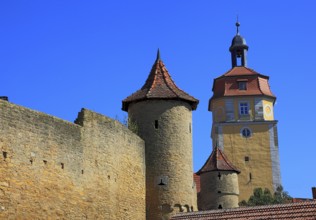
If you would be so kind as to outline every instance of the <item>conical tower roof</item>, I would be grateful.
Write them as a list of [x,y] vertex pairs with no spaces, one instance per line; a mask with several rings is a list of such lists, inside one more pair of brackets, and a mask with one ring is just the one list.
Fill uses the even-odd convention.
[[160,53],[158,49],[157,58],[153,65],[149,75],[145,83],[140,90],[137,91],[122,101],[122,110],[128,111],[128,107],[130,103],[142,101],[147,100],[158,99],[177,100],[181,100],[187,102],[191,105],[192,109],[195,110],[199,101],[182,90],[176,86],[164,64],[160,58]]
[[238,173],[240,173],[240,171],[230,162],[229,161],[221,150],[217,147],[215,147],[210,156],[207,160],[206,162],[203,166],[196,174],[199,175],[203,173],[215,171],[232,171]]

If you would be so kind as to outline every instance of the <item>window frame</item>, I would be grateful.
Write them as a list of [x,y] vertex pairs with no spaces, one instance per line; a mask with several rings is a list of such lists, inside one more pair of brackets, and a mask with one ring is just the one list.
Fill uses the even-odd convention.
[[238,90],[242,91],[246,91],[247,89],[247,81],[238,81]]
[[[240,135],[244,138],[248,138],[252,137],[253,133],[251,129],[248,127],[242,127],[240,130]],[[244,133],[244,131],[246,131],[247,129],[247,133]]]
[[[239,111],[239,115],[242,116],[249,116],[250,114],[249,115],[250,110],[250,106],[248,101],[240,101],[238,104]],[[243,106],[241,105],[246,104]]]

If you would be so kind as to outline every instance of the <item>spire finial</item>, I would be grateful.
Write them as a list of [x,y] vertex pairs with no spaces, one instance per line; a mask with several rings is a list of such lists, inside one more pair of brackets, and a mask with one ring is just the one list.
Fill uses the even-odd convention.
[[161,60],[160,59],[160,51],[158,47],[156,62],[157,61]]
[[237,17],[236,25],[237,29],[237,35],[239,35],[239,28],[240,24],[238,20],[238,14]]

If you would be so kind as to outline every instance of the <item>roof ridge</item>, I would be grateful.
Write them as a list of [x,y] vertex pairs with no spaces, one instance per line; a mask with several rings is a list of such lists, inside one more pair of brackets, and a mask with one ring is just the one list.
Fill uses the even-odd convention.
[[166,75],[165,75],[166,73],[169,78],[170,78],[171,82],[175,87],[177,89],[181,91],[183,91],[177,87],[177,86],[174,82],[171,76],[165,66],[161,60],[158,61],[160,61],[162,66],[161,67],[162,70],[166,70],[164,71],[162,71],[163,79],[168,88],[178,97],[180,96],[173,90],[173,89],[169,84],[169,83],[166,79]]
[[261,87],[260,78],[258,78],[257,83],[258,83],[258,87],[261,93],[264,94],[264,93]]
[[[162,61],[161,59],[160,61],[162,65],[162,69],[163,68],[167,71],[164,73],[168,74],[169,79],[170,77],[171,82],[175,88],[186,95],[190,96],[190,95],[176,85],[176,84],[172,78],[172,77],[169,73],[169,72]],[[171,84],[167,81],[165,81],[167,86],[168,86],[168,88],[174,92],[176,96],[178,96],[179,98],[179,96],[169,84]],[[166,78],[163,79],[166,80]]]
[[[222,151],[216,146],[213,150],[211,154],[206,161],[202,167],[197,173],[197,175],[199,175],[206,172],[219,171],[233,171],[239,173],[240,173],[240,170],[235,167],[228,159]],[[220,160],[218,156],[220,153],[221,158]],[[220,161],[223,161],[223,163],[220,163]]]
[[[155,68],[153,76],[152,84],[154,84],[155,80],[156,82],[157,74],[157,68]],[[160,59],[157,59],[154,64],[151,71],[150,72],[148,79],[149,79],[150,76],[153,69],[155,65],[157,66]],[[150,93],[152,89],[152,87],[149,87],[149,88],[146,94],[146,97],[148,97],[148,93]],[[145,88],[146,90],[147,79],[146,81],[142,88]]]
[[[261,212],[264,210],[269,211],[278,211],[278,213],[274,213],[274,215],[281,215],[283,214],[279,212],[287,212],[288,214],[288,210],[292,210],[293,211],[289,214],[296,214],[298,209],[299,210],[305,208],[309,208],[311,207],[316,209],[316,200],[312,200],[314,201],[306,201],[295,203],[276,204],[246,207],[242,207],[226,209],[219,209],[203,211],[200,211],[188,213],[178,213],[177,212],[176,217],[188,216],[186,217],[191,216],[195,218],[201,217],[205,217],[210,216],[211,213],[213,218],[217,216],[222,217],[226,217],[225,220],[228,216],[234,216],[238,213],[238,217],[242,217],[248,214],[253,213],[260,213],[260,217],[266,216],[270,214],[270,213]],[[172,218],[175,219],[179,219],[177,218]],[[309,214],[311,213],[307,213],[305,214]],[[226,213],[226,216],[222,216],[225,215]]]
[[222,151],[218,148],[218,151],[221,155],[225,161],[226,164],[234,170],[236,170],[236,169],[240,172],[237,168],[234,167],[231,163],[226,157]]

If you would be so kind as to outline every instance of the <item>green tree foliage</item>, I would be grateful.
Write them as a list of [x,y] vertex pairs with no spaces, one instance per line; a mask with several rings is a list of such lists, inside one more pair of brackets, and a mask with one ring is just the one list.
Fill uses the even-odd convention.
[[239,203],[240,206],[254,206],[263,205],[278,204],[289,203],[291,199],[291,198],[286,191],[283,191],[283,187],[279,185],[273,195],[269,189],[265,189],[259,188],[254,189],[253,195],[250,197],[248,201],[246,201],[244,200]]

